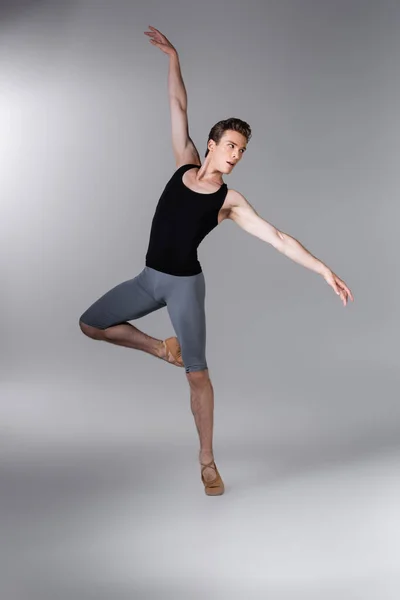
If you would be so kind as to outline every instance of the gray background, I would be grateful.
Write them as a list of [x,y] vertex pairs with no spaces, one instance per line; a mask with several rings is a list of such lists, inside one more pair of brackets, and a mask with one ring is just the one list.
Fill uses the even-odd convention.
[[[210,1],[194,2],[150,0],[143,3],[33,0],[0,3],[1,375],[1,580],[6,600],[107,599],[270,598],[274,600],[391,600],[399,597],[400,520],[398,366],[398,208],[400,3],[351,0]],[[246,120],[254,131],[245,156],[226,183],[244,194],[264,218],[297,239],[348,283],[356,299],[345,308],[324,280],[227,221],[211,233],[198,250],[207,283],[207,355],[215,393],[215,457],[228,491],[218,499],[204,496],[197,461],[198,440],[189,404],[189,389],[183,372],[147,355],[85,338],[77,325],[80,314],[104,292],[142,270],[151,221],[158,198],[175,168],[171,142],[167,87],[168,58],[142,35],[150,23],[162,31],[178,49],[189,100],[190,133],[203,158],[210,127],[230,115]],[[135,323],[159,339],[174,334],[165,309]]]

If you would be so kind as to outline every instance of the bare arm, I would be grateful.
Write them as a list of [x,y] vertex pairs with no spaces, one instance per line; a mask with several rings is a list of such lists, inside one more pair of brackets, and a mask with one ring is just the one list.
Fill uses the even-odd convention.
[[178,54],[175,48],[163,34],[153,27],[149,26],[151,32],[145,32],[150,38],[150,42],[158,47],[169,56],[168,89],[171,119],[172,133],[172,142],[175,159],[177,167],[189,163],[201,165],[201,162],[198,152],[191,139],[189,133],[187,110],[187,95],[181,72],[179,58]]
[[168,77],[168,93],[170,102],[174,100],[178,102],[181,108],[185,111],[187,110],[187,94],[181,71],[178,53],[176,51],[170,53],[169,57],[170,59]]
[[173,52],[170,57],[168,80],[168,87],[170,108],[172,132],[172,142],[175,159],[177,167],[189,163],[201,165],[199,154],[189,134],[188,116],[187,109],[187,95],[181,72],[178,54]]
[[228,217],[239,225],[242,229],[268,243],[284,255],[301,265],[323,276],[324,278],[341,298],[346,306],[347,295],[353,300],[352,294],[344,282],[335,275],[324,263],[314,256],[298,241],[288,234],[278,230],[277,228],[260,217],[243,195],[232,189],[228,191],[230,195]]

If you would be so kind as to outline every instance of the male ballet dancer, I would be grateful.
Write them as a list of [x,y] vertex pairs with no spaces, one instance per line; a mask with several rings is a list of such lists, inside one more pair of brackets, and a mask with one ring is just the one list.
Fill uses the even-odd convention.
[[[206,495],[221,495],[224,491],[224,485],[213,457],[213,420],[214,398],[206,360],[206,325],[204,308],[205,292],[205,280],[197,255],[197,248],[206,235],[225,219],[231,219],[246,231],[268,243],[289,258],[321,275],[340,297],[345,307],[349,297],[353,300],[351,292],[344,282],[323,263],[307,251],[296,239],[282,232],[259,216],[242,194],[227,187],[222,178],[223,174],[229,174],[242,158],[252,131],[246,122],[233,118],[218,122],[210,131],[204,165],[189,135],[187,112],[187,96],[181,74],[178,53],[166,37],[154,27],[149,26],[150,31],[145,32],[151,42],[169,56],[168,88],[172,127],[172,142],[177,169],[168,182],[158,203],[152,223],[145,267],[135,278],[121,283],[99,298],[80,318],[80,326],[83,332],[91,338],[141,350],[178,366],[184,367],[190,388],[191,407],[200,440],[200,453],[201,477]],[[163,341],[149,336],[127,322],[166,306],[176,335]]]

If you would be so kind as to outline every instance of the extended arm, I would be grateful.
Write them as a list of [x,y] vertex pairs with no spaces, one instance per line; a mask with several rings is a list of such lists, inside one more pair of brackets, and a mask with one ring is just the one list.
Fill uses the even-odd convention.
[[268,243],[284,255],[303,266],[323,276],[324,278],[341,298],[346,306],[347,295],[353,300],[352,293],[343,281],[336,276],[324,263],[314,256],[297,240],[288,234],[281,231],[258,215],[256,211],[244,197],[243,195],[236,191],[231,189],[229,192],[230,196],[228,217],[239,225],[242,229]]
[[145,32],[150,38],[150,42],[158,47],[169,56],[168,89],[171,119],[172,133],[172,143],[177,168],[184,164],[201,164],[200,158],[197,150],[189,135],[189,131],[187,111],[187,95],[181,72],[179,58],[178,54],[175,48],[163,34],[153,27],[149,26],[151,32]]

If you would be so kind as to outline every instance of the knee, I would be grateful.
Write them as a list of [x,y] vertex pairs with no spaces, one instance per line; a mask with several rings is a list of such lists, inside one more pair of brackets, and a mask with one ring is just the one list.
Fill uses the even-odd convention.
[[100,338],[102,331],[94,327],[90,326],[86,324],[81,320],[79,320],[79,326],[82,332],[87,336],[93,339],[100,339]]
[[203,370],[187,372],[186,375],[189,385],[192,391],[199,391],[203,389],[207,386],[211,384],[211,381],[209,375],[208,368]]

